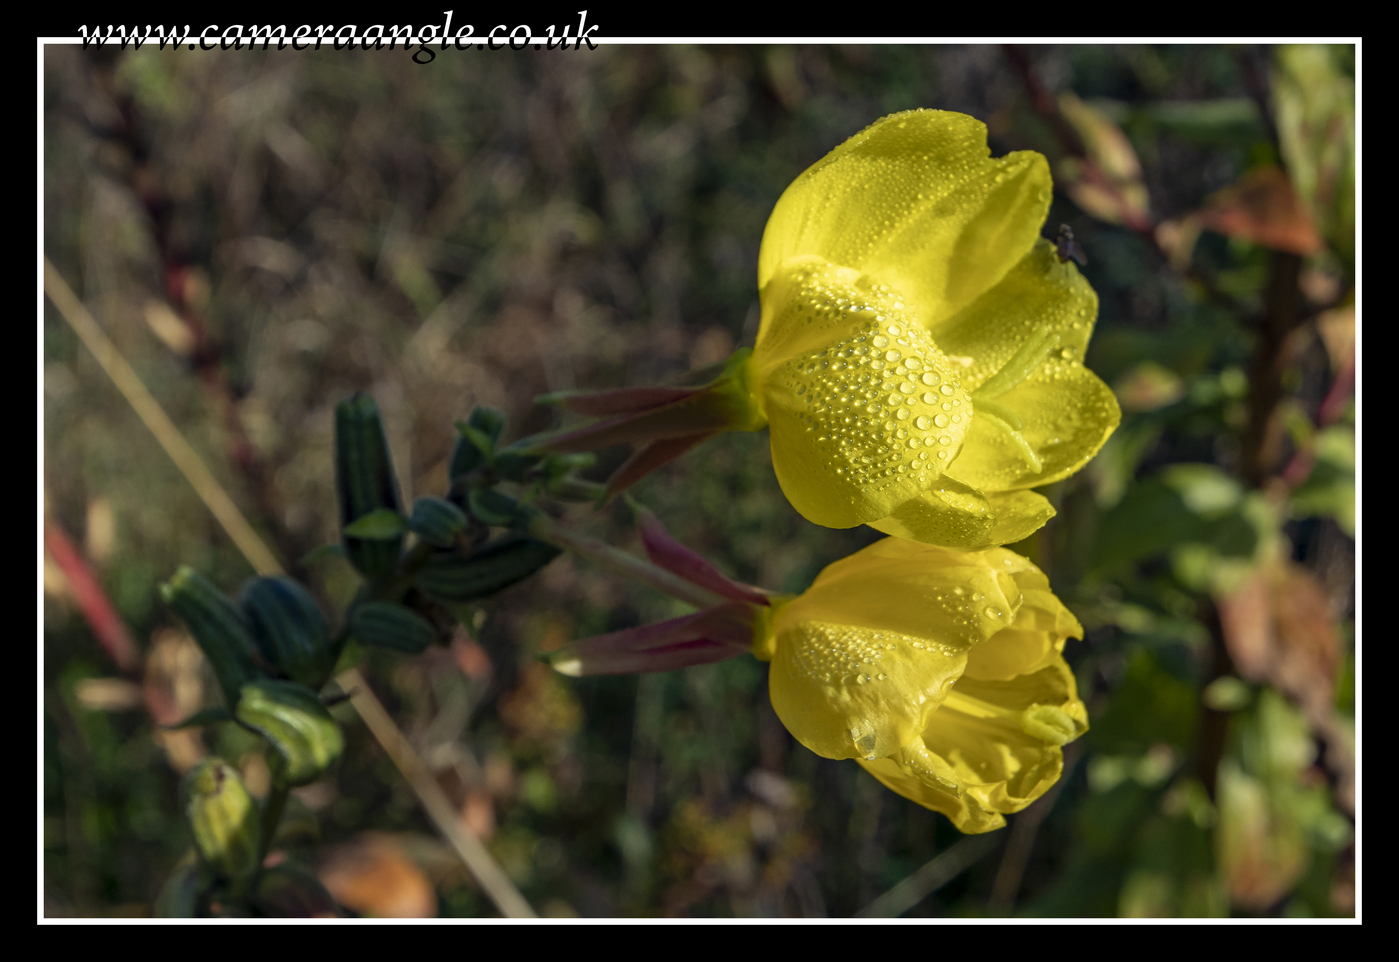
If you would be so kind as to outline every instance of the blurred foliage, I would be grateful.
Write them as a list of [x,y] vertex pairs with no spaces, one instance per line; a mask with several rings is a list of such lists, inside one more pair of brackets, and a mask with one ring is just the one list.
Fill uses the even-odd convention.
[[[888,112],[930,105],[987,120],[994,150],[1040,149],[1064,179],[1045,230],[1071,225],[1103,306],[1087,362],[1123,399],[1123,426],[1084,473],[1046,490],[1060,515],[1019,549],[1042,566],[1089,631],[1068,649],[1093,726],[1059,788],[1000,834],[1009,839],[907,912],[914,916],[1324,916],[1353,914],[1355,410],[1344,385],[1354,377],[1354,48],[1087,45],[1030,49],[1026,62],[1083,142],[1071,152],[1002,49],[991,47],[602,47],[592,52],[460,52],[419,67],[399,52],[126,52],[49,45],[44,52],[44,248],[168,412],[286,563],[338,538],[331,455],[334,404],[358,389],[380,402],[404,500],[444,490],[455,420],[480,402],[508,413],[507,440],[551,426],[532,398],[546,391],[652,383],[725,357],[756,333],[755,263],[766,215],[792,177],[858,129]],[[853,765],[820,759],[793,743],[767,704],[765,667],[749,659],[643,678],[562,679],[530,658],[572,639],[680,614],[675,605],[566,556],[477,609],[469,632],[413,658],[366,648],[362,667],[452,799],[537,910],[545,915],[850,916],[960,838],[947,821],[890,793]],[[57,563],[44,563],[43,896],[47,915],[146,915],[190,844],[179,806],[180,775],[212,752],[235,763],[252,795],[267,792],[268,767],[255,736],[235,729],[161,730],[214,702],[214,679],[155,588],[185,562],[230,592],[249,569],[51,307],[43,319],[45,519],[71,534],[145,654],[141,676],[116,677]],[[336,706],[348,742],[335,775],[297,790],[276,848],[314,867],[343,908],[360,914],[477,916],[493,911],[348,706]],[[876,534],[815,528],[795,514],[776,488],[763,435],[726,435],[647,479],[634,490],[678,538],[749,582],[792,593]],[[1250,490],[1241,462],[1278,258],[1253,220],[1205,216],[1207,200],[1260,166],[1285,170],[1294,207],[1325,243],[1300,259],[1295,326],[1287,335],[1270,484]],[[327,604],[343,607],[356,582],[341,557],[291,566]],[[623,511],[579,517],[598,536],[633,545]],[[622,462],[621,448],[598,463],[597,478]]]

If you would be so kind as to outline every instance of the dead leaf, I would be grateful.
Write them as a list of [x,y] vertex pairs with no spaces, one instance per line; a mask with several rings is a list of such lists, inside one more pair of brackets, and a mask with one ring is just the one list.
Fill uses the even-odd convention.
[[1218,605],[1228,651],[1240,673],[1251,680],[1271,684],[1287,694],[1309,712],[1328,709],[1334,697],[1334,682],[1339,654],[1339,643],[1325,590],[1307,569],[1289,562],[1265,565],[1256,570],[1235,593]]
[[1277,167],[1256,167],[1247,172],[1234,184],[1212,195],[1199,213],[1202,226],[1215,232],[1250,241],[1276,250],[1308,255],[1321,249],[1322,244],[1309,215],[1299,200],[1286,174]]
[[351,842],[338,846],[330,852],[319,873],[320,880],[338,903],[361,915],[385,918],[431,918],[437,915],[436,892],[424,871],[406,856],[392,837],[377,833],[363,833]]
[[1069,91],[1059,98],[1059,111],[1074,128],[1084,144],[1086,158],[1066,157],[1058,165],[1058,178],[1073,201],[1087,213],[1108,223],[1123,224],[1136,230],[1150,229],[1151,223],[1147,191],[1143,182],[1141,166],[1131,142],[1117,125],[1100,109],[1082,101]]
[[493,797],[489,791],[473,790],[467,794],[461,809],[461,819],[466,829],[483,842],[489,842],[494,833],[496,823]]
[[1335,683],[1341,650],[1326,590],[1310,571],[1290,562],[1275,562],[1256,569],[1235,593],[1217,603],[1226,646],[1238,672],[1252,681],[1269,684],[1285,694],[1301,708],[1314,732],[1326,745],[1325,763],[1336,779],[1334,792],[1337,804],[1348,813],[1354,811],[1354,737],[1334,707]]
[[1355,306],[1351,304],[1324,311],[1316,320],[1317,330],[1327,350],[1333,372],[1338,370],[1348,361],[1355,344]]

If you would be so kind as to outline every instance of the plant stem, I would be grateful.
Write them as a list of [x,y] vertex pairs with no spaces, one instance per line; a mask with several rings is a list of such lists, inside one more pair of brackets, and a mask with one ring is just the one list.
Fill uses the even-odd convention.
[[723,604],[727,600],[647,561],[570,528],[540,512],[529,524],[528,533],[541,540],[588,558],[607,569],[647,585],[698,608],[703,609]]
[[351,701],[371,732],[412,787],[430,818],[504,916],[511,918],[533,918],[536,914],[481,842],[464,827],[459,813],[452,805],[428,767],[393,721],[359,672],[352,668],[342,673],[337,680],[343,689],[351,693]]
[[257,862],[259,874],[263,863],[271,847],[272,841],[284,810],[291,786],[279,778],[274,778],[262,812],[260,837]]

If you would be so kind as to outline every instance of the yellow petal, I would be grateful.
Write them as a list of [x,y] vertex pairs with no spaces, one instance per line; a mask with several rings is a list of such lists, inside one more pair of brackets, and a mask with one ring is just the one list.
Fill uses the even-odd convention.
[[[965,115],[924,109],[885,117],[845,142],[797,178],[779,200],[765,230],[759,260],[759,287],[762,291],[787,260],[811,254],[874,276],[896,288],[915,308],[924,324],[936,325],[998,282],[1032,246],[1047,213],[1051,194],[1049,168],[1042,155],[1018,151],[996,160],[989,157],[985,124]],[[773,318],[766,314],[757,338],[760,345]]]
[[943,475],[927,490],[897,508],[890,516],[869,523],[871,527],[897,537],[955,548],[972,550],[1019,542],[1043,526],[1056,512],[1044,497],[1028,490],[986,494],[948,475]]
[[941,702],[965,667],[966,651],[930,638],[817,621],[804,621],[778,636],[769,676],[771,702],[776,713],[795,738],[811,751],[828,758],[876,758],[892,753],[921,732],[927,716]]
[[772,705],[785,726],[804,746],[828,758],[883,757],[916,739],[933,711],[965,668],[967,649],[1005,627],[1021,603],[1009,552],[959,552],[897,539],[886,539],[826,568],[806,593],[778,607],[771,624],[775,642],[769,681]]
[[943,812],[964,832],[983,832],[1004,824],[996,815],[1023,810],[1055,783],[1062,772],[1062,746],[1087,730],[1086,710],[1076,694],[1072,673],[1059,655],[1049,665],[1035,672],[1003,681],[984,681],[963,676],[932,716],[921,740],[891,758],[863,765],[887,786],[926,807]]
[[1037,472],[1013,437],[993,417],[975,417],[958,456],[951,469],[958,478],[986,492],[1000,492],[1041,486],[1063,479],[1080,469],[1099,449],[1120,421],[1120,410],[1113,392],[1078,360],[1051,354],[1023,383],[996,399],[994,403],[1024,421],[1018,434],[1038,458],[1040,468]]
[[1083,638],[1083,629],[1077,619],[1049,589],[1048,581],[1037,568],[1012,574],[1020,589],[1022,602],[1011,625],[970,650],[965,678],[987,681],[1005,681],[1042,670],[1058,658],[1068,637]]
[[871,761],[857,759],[860,765],[885,786],[898,794],[927,808],[945,814],[960,831],[969,834],[979,834],[1005,826],[1004,815],[984,809],[973,796],[957,791],[956,782],[949,777],[945,785],[930,778],[915,775],[893,758],[884,758]]
[[765,291],[764,311],[784,318],[755,350],[748,370],[769,424],[774,468],[787,499],[808,519],[828,527],[848,527],[883,517],[928,486],[955,456],[972,418],[971,403],[958,382],[957,368],[919,328],[892,292],[866,275],[810,257],[785,266]]
[[1099,298],[1072,262],[1059,263],[1054,245],[1042,237],[1001,281],[955,315],[933,328],[932,334],[943,351],[971,359],[971,364],[962,374],[962,383],[973,392],[1010,359],[1022,342],[1041,328],[1059,339],[1060,355],[1066,349],[1081,360],[1095,324]]

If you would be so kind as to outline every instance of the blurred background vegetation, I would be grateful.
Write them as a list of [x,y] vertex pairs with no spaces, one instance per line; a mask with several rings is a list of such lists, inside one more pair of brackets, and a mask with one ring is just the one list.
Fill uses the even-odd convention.
[[[1060,515],[1024,545],[1088,630],[1068,647],[1093,729],[1068,750],[1065,778],[950,878],[918,875],[909,916],[1348,916],[1354,914],[1354,47],[1087,46],[1071,47],[601,47],[595,51],[449,52],[421,67],[403,53],[44,49],[44,250],[279,557],[334,610],[356,583],[344,561],[296,562],[337,535],[331,458],[332,406],[352,391],[369,390],[383,408],[405,498],[443,491],[454,421],[480,402],[508,412],[507,440],[551,426],[532,398],[549,390],[655,383],[752,343],[758,312],[754,267],[764,223],[781,190],[804,168],[882,114],[923,106],[967,112],[990,125],[992,150],[1039,149],[1054,165],[1057,192],[1045,234],[1070,224],[1102,304],[1088,363],[1120,393],[1123,425],[1087,470],[1047,490]],[[766,667],[748,658],[644,678],[562,679],[530,657],[571,639],[681,613],[675,604],[566,556],[484,606],[451,646],[414,659],[375,652],[363,669],[454,804],[541,915],[852,916],[960,839],[947,820],[888,792],[854,765],[817,758],[791,740],[767,704]],[[236,762],[256,793],[269,777],[256,739],[231,727],[165,733],[159,727],[218,699],[202,657],[155,591],[184,562],[232,592],[252,570],[50,303],[43,318],[44,418],[43,899],[48,916],[143,915],[189,843],[176,800],[179,774],[210,751]],[[390,760],[345,704],[348,749],[335,777],[296,791],[294,854],[313,865],[347,911],[371,916],[481,916],[495,911],[430,824]],[[816,528],[788,507],[771,473],[765,435],[729,435],[703,446],[634,489],[678,537],[741,578],[791,593],[876,533]],[[579,511],[578,524],[634,550],[626,513]]]

